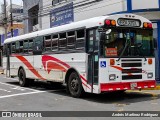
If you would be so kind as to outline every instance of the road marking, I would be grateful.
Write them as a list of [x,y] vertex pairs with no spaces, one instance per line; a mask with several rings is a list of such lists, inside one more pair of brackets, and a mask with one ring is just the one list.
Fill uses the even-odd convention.
[[25,91],[25,89],[21,87],[17,87],[19,86],[12,88],[10,89],[13,89],[23,91]]
[[2,89],[0,88],[0,91],[10,92],[12,92],[4,89]]
[[6,98],[10,97],[19,96],[32,94],[40,93],[47,92],[45,91],[38,91],[36,92],[32,92],[24,93],[14,94],[10,95],[0,96],[0,100],[2,98]]
[[[18,87],[16,85],[12,85],[7,83],[0,82],[0,84],[5,85],[6,85],[16,88],[14,87]],[[41,90],[30,89],[32,88],[26,88],[20,87],[20,88],[28,90],[31,90],[37,92]],[[12,87],[11,89],[13,89]]]
[[14,94],[10,95],[0,96],[0,99],[12,97],[19,96],[28,95],[40,93],[49,92],[47,91],[55,92],[64,90],[65,89],[62,89],[58,90],[54,90],[40,91],[32,92],[24,93]]

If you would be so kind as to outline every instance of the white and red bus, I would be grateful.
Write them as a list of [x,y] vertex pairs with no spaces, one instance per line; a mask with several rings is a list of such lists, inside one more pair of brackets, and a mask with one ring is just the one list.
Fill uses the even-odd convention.
[[154,50],[152,28],[152,23],[147,19],[137,15],[131,14],[121,14],[115,15],[97,17],[73,23],[31,33],[12,38],[6,39],[4,43],[4,49],[3,66],[6,70],[6,74],[11,77],[19,76],[19,82],[20,86],[27,86],[35,79],[52,82],[53,84],[57,82],[66,84],[67,89],[72,97],[80,97],[84,91],[85,92],[100,94],[100,93],[112,91],[123,91],[133,89],[153,88],[156,86],[155,77],[155,65]]

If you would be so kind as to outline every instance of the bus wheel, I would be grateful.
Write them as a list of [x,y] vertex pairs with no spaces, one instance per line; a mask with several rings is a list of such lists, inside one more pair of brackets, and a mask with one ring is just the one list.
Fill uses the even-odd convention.
[[28,86],[29,82],[30,81],[27,81],[25,73],[23,69],[20,69],[18,75],[19,79],[19,83],[21,87],[24,87]]
[[68,84],[67,85],[69,92],[70,93],[72,97],[77,97],[75,98],[81,97],[84,91],[82,85],[82,83],[77,73],[76,72],[72,72],[69,77]]

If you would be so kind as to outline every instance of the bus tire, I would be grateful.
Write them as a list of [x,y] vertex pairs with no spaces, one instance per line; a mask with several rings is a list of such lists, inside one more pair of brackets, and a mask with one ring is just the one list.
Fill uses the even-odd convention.
[[67,88],[71,96],[77,98],[82,97],[82,96],[84,92],[82,85],[82,83],[79,76],[76,72],[72,72],[69,77],[69,79],[67,84]]
[[21,68],[19,71],[18,75],[19,79],[19,85],[22,87],[27,87],[29,85],[29,81],[26,79],[26,75],[24,70]]

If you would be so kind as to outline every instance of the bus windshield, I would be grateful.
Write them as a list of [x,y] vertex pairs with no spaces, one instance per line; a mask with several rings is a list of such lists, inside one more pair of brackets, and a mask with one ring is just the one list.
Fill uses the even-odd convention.
[[116,28],[112,29],[109,29],[105,31],[106,34],[104,42],[104,51],[105,57],[141,57],[147,56],[145,57],[150,57],[154,56],[153,38],[152,31],[153,30],[135,29],[129,29]]

